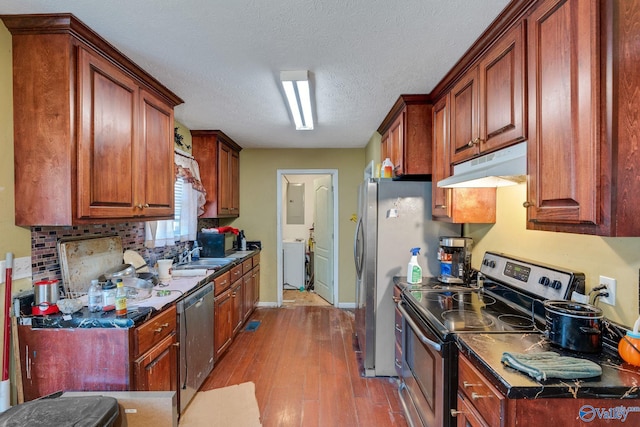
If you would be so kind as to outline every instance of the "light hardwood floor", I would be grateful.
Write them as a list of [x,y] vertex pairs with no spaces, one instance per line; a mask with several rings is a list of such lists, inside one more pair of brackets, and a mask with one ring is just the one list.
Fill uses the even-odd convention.
[[200,390],[207,390],[250,381],[254,382],[263,426],[376,426],[407,426],[397,394],[397,383],[395,378],[365,378],[360,376],[359,362],[354,343],[354,312],[329,307],[309,306],[293,306],[281,308],[258,308],[249,319],[261,321],[260,326],[252,332],[243,329],[227,352],[216,365]]

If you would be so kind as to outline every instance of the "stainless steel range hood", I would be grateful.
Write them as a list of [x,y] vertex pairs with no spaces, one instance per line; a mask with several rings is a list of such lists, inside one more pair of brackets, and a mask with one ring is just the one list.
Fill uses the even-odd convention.
[[473,159],[454,166],[453,175],[443,180],[437,182],[437,186],[441,188],[489,187],[497,187],[516,184],[526,181],[527,168],[526,155],[527,148],[526,141]]

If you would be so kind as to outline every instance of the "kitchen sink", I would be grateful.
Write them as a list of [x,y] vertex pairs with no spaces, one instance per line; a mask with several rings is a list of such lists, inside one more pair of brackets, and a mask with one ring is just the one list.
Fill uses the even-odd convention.
[[200,258],[199,260],[195,260],[190,262],[176,265],[172,268],[178,270],[185,269],[218,269],[234,261],[232,259],[222,258]]
[[236,259],[243,258],[248,255],[252,253],[254,251],[237,251],[232,254],[229,255],[225,258],[229,258]]

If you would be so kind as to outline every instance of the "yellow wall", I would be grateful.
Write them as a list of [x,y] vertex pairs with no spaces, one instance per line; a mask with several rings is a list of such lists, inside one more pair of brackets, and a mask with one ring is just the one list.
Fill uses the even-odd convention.
[[381,136],[376,130],[374,132],[369,140],[367,145],[365,149],[365,164],[369,164],[372,160],[374,163],[374,167],[381,162]]
[[0,23],[0,154],[0,204],[0,253],[0,259],[5,259],[6,252],[12,252],[16,258],[31,255],[30,229],[15,226],[14,201],[13,125],[12,70],[11,35],[4,25]]
[[261,240],[263,249],[260,257],[261,275],[261,289],[260,302],[277,302],[277,264],[276,257],[277,231],[275,226],[277,222],[277,169],[338,169],[338,193],[339,271],[338,275],[339,285],[338,302],[343,303],[355,303],[355,270],[353,260],[353,238],[355,230],[355,223],[350,221],[351,215],[357,213],[357,188],[363,177],[363,170],[365,166],[365,149],[243,149],[240,153],[240,217],[232,222],[221,221],[222,225],[232,224],[236,228],[244,229],[248,240]]
[[599,275],[611,277],[617,279],[616,307],[599,303],[606,317],[631,327],[638,316],[640,253],[640,238],[607,238],[574,234],[526,230],[526,212],[521,203],[526,199],[526,184],[514,186],[498,188],[496,225],[467,225],[466,234],[474,239],[475,245],[472,256],[472,265],[478,269],[485,250],[496,250],[546,263],[566,267],[586,274],[586,284],[587,292],[598,284]]

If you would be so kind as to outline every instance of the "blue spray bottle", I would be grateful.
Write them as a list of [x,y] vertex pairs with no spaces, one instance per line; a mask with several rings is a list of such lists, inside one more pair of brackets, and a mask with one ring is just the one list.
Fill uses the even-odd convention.
[[408,264],[407,275],[407,282],[410,284],[417,284],[422,282],[422,269],[418,263],[417,256],[420,252],[420,248],[416,247],[411,249],[412,256]]

